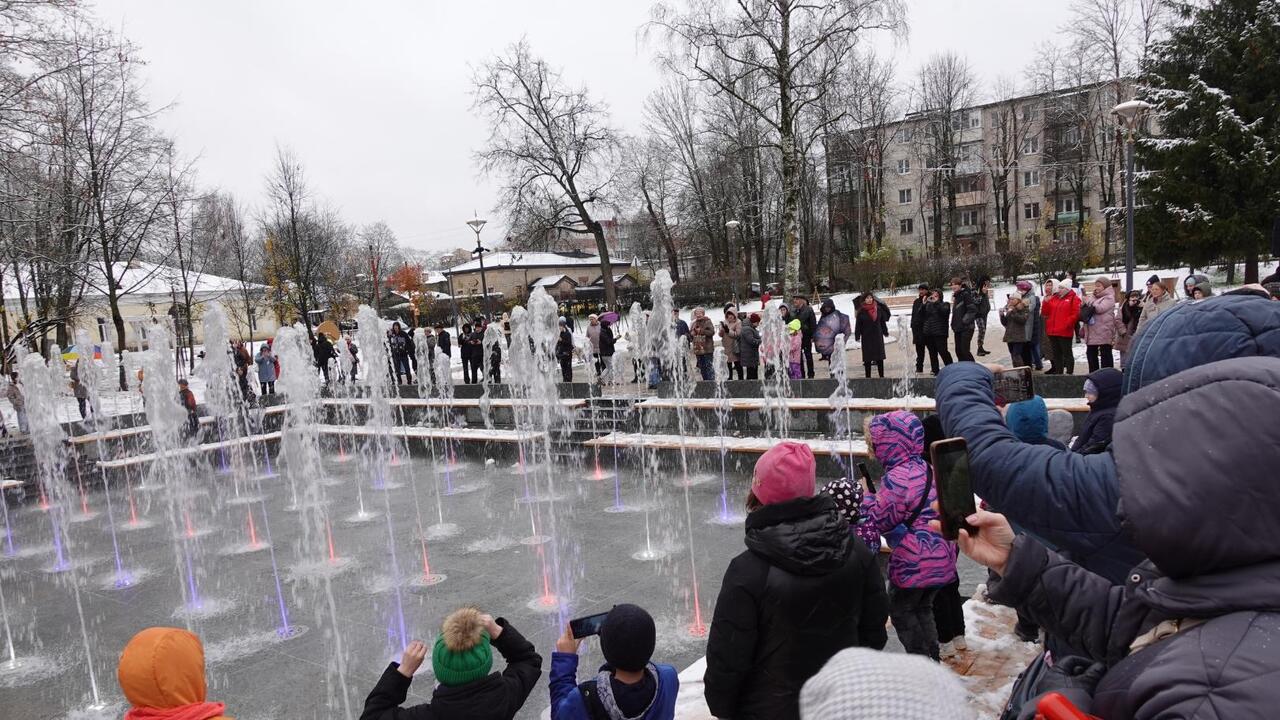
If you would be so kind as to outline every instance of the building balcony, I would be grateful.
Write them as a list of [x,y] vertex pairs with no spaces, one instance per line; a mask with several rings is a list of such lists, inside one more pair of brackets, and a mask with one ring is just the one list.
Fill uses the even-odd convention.
[[981,190],[963,193],[957,193],[955,204],[956,208],[961,208],[975,206],[985,206],[987,202],[985,191]]
[[963,225],[955,227],[955,236],[960,237],[985,234],[985,223],[981,223],[974,225]]
[[1054,217],[1054,224],[1061,225],[1075,224],[1079,222],[1081,218],[1081,212],[1077,211],[1073,212],[1065,212],[1057,213]]

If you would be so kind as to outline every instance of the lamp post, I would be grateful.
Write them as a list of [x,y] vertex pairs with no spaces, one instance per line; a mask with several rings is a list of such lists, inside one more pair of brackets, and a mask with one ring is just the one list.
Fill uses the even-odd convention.
[[1134,236],[1134,143],[1137,130],[1142,120],[1151,107],[1149,103],[1135,99],[1118,104],[1111,112],[1116,116],[1125,133],[1126,151],[1126,291],[1134,290],[1134,280],[1133,276],[1135,263]]
[[[731,237],[741,224],[737,219],[730,219],[725,224],[728,233]],[[748,288],[746,294],[749,300],[750,295],[749,290],[750,278],[748,273],[745,278],[745,282]],[[736,288],[734,302],[735,308],[738,308],[738,300],[736,296]],[[741,236],[739,236],[739,240],[741,240]]]
[[481,245],[480,234],[487,221],[476,217],[475,217],[466,223],[474,232],[476,236],[476,249],[471,253],[476,255],[479,261],[480,276],[482,288],[484,310],[486,319],[491,319],[491,313],[488,288],[484,270],[483,253],[488,251]]

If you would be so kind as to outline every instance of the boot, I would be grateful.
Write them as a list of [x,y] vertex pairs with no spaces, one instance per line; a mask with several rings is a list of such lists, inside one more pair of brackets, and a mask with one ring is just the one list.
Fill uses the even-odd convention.
[[984,349],[980,344],[976,352],[977,356],[985,356],[991,354]]

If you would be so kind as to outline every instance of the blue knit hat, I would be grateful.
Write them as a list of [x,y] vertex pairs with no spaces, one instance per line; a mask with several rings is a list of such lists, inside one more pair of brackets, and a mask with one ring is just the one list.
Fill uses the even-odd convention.
[[1041,396],[1036,395],[1029,399],[1008,405],[1006,410],[1005,419],[1007,425],[1018,439],[1028,443],[1040,441],[1047,437],[1049,428],[1048,410],[1046,404]]

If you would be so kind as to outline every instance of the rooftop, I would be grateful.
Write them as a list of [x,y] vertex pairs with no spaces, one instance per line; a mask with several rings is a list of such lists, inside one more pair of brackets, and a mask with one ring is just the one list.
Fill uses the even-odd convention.
[[[507,251],[492,251],[485,254],[483,266],[487,269],[516,268],[575,267],[600,267],[600,256],[574,253]],[[479,261],[474,259],[444,271],[445,275],[462,273],[480,269]],[[609,264],[616,266],[629,264],[612,258]]]

